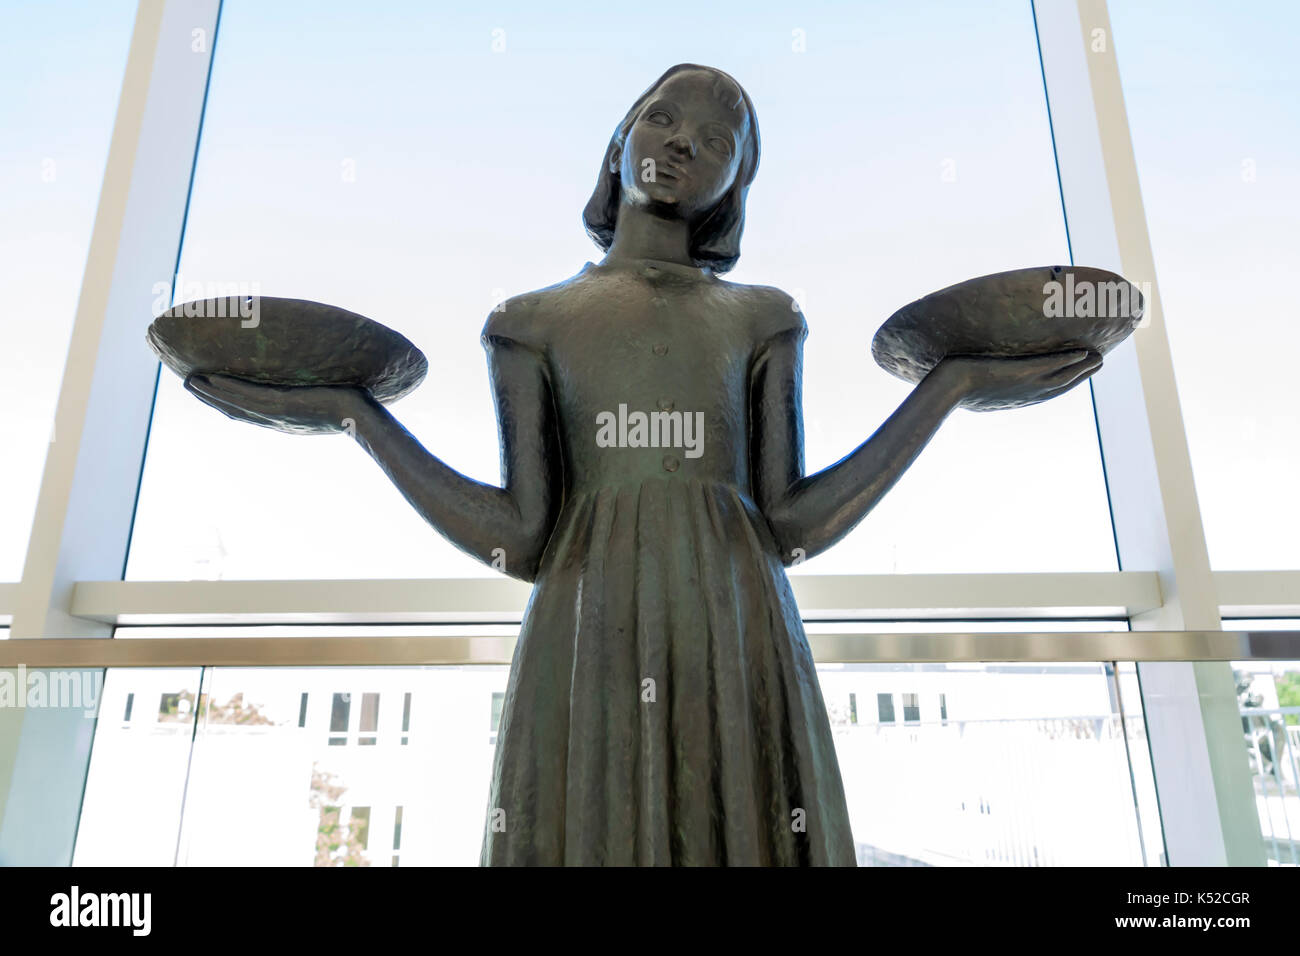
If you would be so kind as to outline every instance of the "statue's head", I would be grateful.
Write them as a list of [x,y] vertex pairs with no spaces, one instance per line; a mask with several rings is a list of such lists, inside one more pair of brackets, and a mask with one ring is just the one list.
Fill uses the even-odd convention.
[[761,150],[756,113],[747,94],[734,79],[722,71],[693,64],[679,64],[669,69],[639,98],[611,136],[594,192],[582,215],[589,235],[603,251],[609,249],[614,237],[620,206],[625,202],[649,208],[660,215],[678,217],[691,222],[690,256],[696,265],[721,273],[732,269],[739,257],[747,191],[756,173]]

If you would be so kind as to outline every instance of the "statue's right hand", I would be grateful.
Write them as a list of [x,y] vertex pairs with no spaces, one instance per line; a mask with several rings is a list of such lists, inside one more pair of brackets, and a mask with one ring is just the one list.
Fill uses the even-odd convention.
[[1075,349],[1038,355],[1004,357],[972,355],[949,356],[940,362],[935,371],[957,382],[962,405],[981,404],[986,408],[1011,407],[1023,401],[1037,402],[1060,395],[1086,380],[1102,366],[1101,354],[1089,349]]
[[365,388],[357,386],[286,386],[265,384],[224,374],[191,373],[185,380],[184,386],[200,400],[231,418],[287,432],[306,434],[325,434],[346,431],[354,433],[357,416],[369,396]]

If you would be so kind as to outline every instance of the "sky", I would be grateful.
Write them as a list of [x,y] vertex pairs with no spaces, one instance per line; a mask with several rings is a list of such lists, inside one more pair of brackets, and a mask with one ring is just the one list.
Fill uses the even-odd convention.
[[1300,568],[1300,381],[1295,372],[1300,346],[1300,304],[1294,294],[1300,269],[1300,6],[1286,1],[1223,5],[1205,0],[1137,2],[1110,3],[1113,31],[1175,371],[1212,566],[1222,569]]
[[[804,359],[807,469],[829,466],[872,433],[909,391],[870,360],[870,337],[893,310],[933,290],[982,273],[1068,260],[1030,7],[1022,0],[981,3],[666,4],[644,9],[575,4],[564,14],[515,2],[447,11],[416,3],[294,5],[225,1],[181,264],[185,282],[246,282],[265,294],[312,298],[360,312],[401,331],[430,356],[429,380],[391,409],[433,452],[475,479],[498,480],[497,431],[478,332],[495,300],[565,279],[600,256],[579,222],[610,132],[637,96],[668,66],[685,60],[720,67],[739,79],[756,105],[764,145],[735,281],[779,286],[800,298],[811,330]],[[1294,506],[1297,383],[1285,371],[1296,340],[1294,304],[1280,296],[1296,214],[1296,74],[1285,53],[1300,16],[1284,3],[1236,9],[1228,26],[1211,15],[1179,17],[1171,5],[1112,3],[1112,17],[1206,529],[1216,567],[1300,567],[1300,519]],[[0,480],[0,581],[19,577],[130,30],[133,3],[7,4],[0,78],[25,95],[2,102],[0,251],[19,307],[3,318],[0,437],[11,452]],[[343,436],[295,438],[231,422],[192,398],[163,370],[127,575],[132,579],[491,576],[428,529],[362,452]],[[1088,388],[1039,406],[991,415],[957,411],[895,489],[848,538],[795,573],[1113,570],[1116,565]],[[141,346],[153,295],[142,289]],[[1240,180],[1242,159],[1255,159],[1255,180]],[[41,181],[52,156],[57,176]]]
[[0,278],[8,305],[0,319],[0,581],[17,581],[21,573],[98,200],[135,12],[135,3],[122,0],[77,0],[43,5],[0,0],[0,153]]
[[[232,2],[225,7],[181,267],[185,280],[258,282],[262,294],[303,296],[340,305],[399,329],[431,356],[430,380],[392,410],[434,452],[475,479],[498,480],[498,438],[478,333],[495,298],[553,284],[600,257],[579,222],[611,131],[640,92],[674,62],[699,62],[727,70],[746,87],[758,113],[765,151],[749,200],[741,263],[728,279],[782,287],[801,299],[811,329],[804,368],[808,469],[831,465],[867,437],[908,393],[870,360],[870,338],[890,312],[929,291],[981,273],[1065,260],[1067,253],[1031,20],[1024,3],[995,3],[982,13],[945,4],[946,29],[933,35],[931,15],[878,5],[664,7],[650,21],[637,11],[593,7],[564,19],[523,5],[434,14],[413,6],[387,17],[345,3],[315,5],[309,22],[281,7]],[[163,375],[127,577],[403,577],[492,574],[425,528],[370,461],[345,439],[294,439],[228,423]],[[802,572],[1105,570],[1116,567],[1091,408],[1086,389],[1042,407],[998,416],[959,412],[885,502],[844,543],[798,569]]]

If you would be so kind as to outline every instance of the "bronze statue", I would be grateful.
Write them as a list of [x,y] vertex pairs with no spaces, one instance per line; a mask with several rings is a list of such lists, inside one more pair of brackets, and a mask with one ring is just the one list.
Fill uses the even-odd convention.
[[470,480],[431,455],[364,386],[260,383],[232,374],[188,373],[186,388],[229,416],[295,432],[351,432],[427,522],[460,548],[534,585],[515,651],[501,724],[482,850],[482,864],[855,865],[855,851],[832,735],[810,652],[784,567],[828,549],[852,529],[896,482],[954,408],[1000,408],[1050,398],[1086,380],[1102,363],[1097,350],[1078,348],[1026,357],[948,356],[937,362],[888,420],[858,448],[820,473],[804,474],[800,376],[806,321],[791,296],[775,288],[734,284],[720,278],[739,258],[747,191],[757,171],[761,143],[754,106],[736,80],[716,69],[685,63],[668,70],[635,103],[610,139],[583,221],[605,257],[555,285],[508,299],[483,328],[502,447],[502,488]]

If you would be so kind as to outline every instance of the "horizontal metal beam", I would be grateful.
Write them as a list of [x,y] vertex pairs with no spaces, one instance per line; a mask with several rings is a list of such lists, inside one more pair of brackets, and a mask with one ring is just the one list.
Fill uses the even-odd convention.
[[17,601],[19,584],[0,582],[0,625],[6,625],[11,621],[13,610]]
[[[79,618],[121,625],[163,625],[296,623],[432,623],[519,622],[531,591],[527,584],[501,577],[467,579],[153,582],[109,581],[81,582],[75,587],[71,612]],[[793,590],[805,620],[863,619],[983,619],[1128,617],[1160,607],[1162,597],[1155,572],[893,575],[791,575]]]
[[1219,571],[1214,576],[1221,614],[1225,617],[1300,617],[1300,570],[1284,570],[1280,571]]
[[[529,593],[528,585],[506,578],[471,579],[299,581],[81,582],[75,588],[72,611],[78,617],[117,625],[437,623],[519,622]],[[988,619],[1129,617],[1160,607],[1158,576],[1153,572],[1099,573],[896,575],[795,575],[790,578],[805,619]],[[1221,571],[1213,574],[1223,617],[1300,617],[1300,571]],[[9,622],[20,584],[0,581],[0,627]]]
[[378,623],[470,623],[519,622],[530,593],[530,586],[508,577],[487,578],[386,580],[294,580],[150,582],[118,581],[79,582],[74,591],[71,613],[78,617],[120,625],[157,625],[298,623],[311,624]]
[[[0,667],[55,668],[148,667],[164,668],[214,666],[239,667],[393,666],[511,663],[516,639],[499,636],[416,637],[148,638],[32,640],[14,639],[0,642]],[[1034,662],[1300,660],[1300,631],[1114,632],[815,634],[808,639],[818,663]]]

